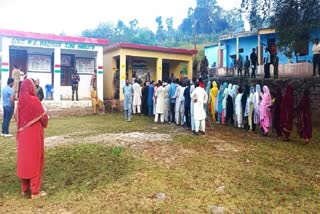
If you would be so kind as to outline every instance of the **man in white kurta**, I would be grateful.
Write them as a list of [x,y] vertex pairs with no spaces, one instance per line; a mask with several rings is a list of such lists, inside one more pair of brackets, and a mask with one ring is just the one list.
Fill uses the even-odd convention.
[[[194,113],[194,101],[193,103],[191,99],[190,111],[191,115],[191,128],[193,135],[195,132],[195,128]],[[192,81],[192,85],[190,87],[190,97],[195,88],[196,78],[193,78]]]
[[163,123],[164,123],[165,104],[165,89],[162,85],[162,81],[158,81],[158,86],[154,96],[155,96],[155,103],[156,107],[155,112],[155,122],[157,123],[159,120],[159,116],[160,118],[160,122]]
[[180,84],[178,82],[177,85],[175,97],[176,97],[175,108],[175,121],[178,126],[180,123],[180,111],[179,113],[180,108],[180,104],[181,104],[179,99],[180,95],[180,92],[182,88]]
[[208,96],[205,91],[202,87],[199,87],[199,83],[196,83],[195,87],[196,87],[191,94],[191,99],[194,104],[194,110],[195,130],[195,135],[199,135],[199,131],[203,134],[205,134],[205,122],[206,116],[205,105],[207,104],[208,100]]
[[242,109],[242,105],[241,101],[243,93],[242,94],[242,90],[243,89],[239,88],[238,93],[235,100],[235,112],[237,120],[238,128],[242,128],[243,118]]
[[141,101],[142,93],[140,83],[139,85],[136,79],[135,82],[132,87],[133,89],[133,114],[137,114],[136,113],[140,114],[141,112]]
[[165,95],[164,93],[165,99],[165,112],[164,116],[165,118],[165,122],[169,122],[171,121],[170,116],[171,115],[170,110],[170,90],[171,80],[169,80],[164,89],[165,89]]
[[180,91],[179,100],[180,104],[179,109],[180,118],[179,116],[180,121],[180,125],[183,126],[184,124],[184,116],[185,110],[184,99],[184,95],[185,87],[181,87]]

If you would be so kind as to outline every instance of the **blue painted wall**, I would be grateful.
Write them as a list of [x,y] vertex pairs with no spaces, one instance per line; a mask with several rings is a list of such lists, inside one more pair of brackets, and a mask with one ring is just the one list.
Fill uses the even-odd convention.
[[[236,39],[222,40],[221,43],[221,49],[223,49],[223,67],[232,67],[233,65],[230,55],[236,54]],[[246,56],[247,54],[250,58],[250,53],[252,52],[252,48],[257,48],[258,42],[258,37],[256,34],[255,36],[243,37],[239,37],[239,49],[243,48],[244,52],[239,54],[244,62]],[[211,66],[213,62],[218,62],[218,46],[213,46],[205,48],[205,54],[207,57]],[[275,33],[271,33],[273,34],[261,35],[260,44],[263,49],[262,62],[263,60],[264,54],[268,39],[275,38],[277,44],[279,41],[278,37]],[[312,62],[312,48],[313,44],[311,40],[309,43],[309,54],[305,56],[299,56],[298,58],[299,62],[300,60]],[[287,64],[288,60],[286,56],[278,49],[279,64]],[[296,63],[298,59],[293,54],[292,59],[292,63]],[[320,35],[313,35],[311,38],[316,37]]]
[[218,64],[218,45],[213,45],[215,46],[206,47],[205,50],[205,55],[207,58],[209,63],[209,67],[211,68],[213,63],[215,62],[217,66]]

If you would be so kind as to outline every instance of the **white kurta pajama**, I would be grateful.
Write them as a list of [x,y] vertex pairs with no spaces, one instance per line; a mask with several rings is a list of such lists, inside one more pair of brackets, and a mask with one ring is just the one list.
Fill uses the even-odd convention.
[[205,104],[207,104],[208,100],[208,96],[203,88],[199,87],[196,87],[191,94],[191,99],[193,103],[194,107],[194,112],[195,128],[195,132],[198,133],[200,129],[200,131],[205,132],[205,121],[206,117]]
[[170,107],[170,84],[169,84],[167,85],[166,85],[164,89],[165,89],[165,94],[164,92],[165,100],[165,111],[164,115],[165,117],[165,121],[167,122],[171,121],[170,114],[171,116]]
[[180,98],[179,98],[181,94],[181,89],[183,88],[179,85],[177,85],[175,97],[176,97],[175,108],[175,121],[178,126],[180,123],[180,111],[179,113],[180,107]]
[[156,105],[155,114],[155,122],[158,122],[160,116],[160,122],[162,123],[164,122],[165,104],[165,88],[161,86],[159,86],[156,91],[155,96]]
[[242,111],[242,102],[241,104],[242,95],[244,94],[240,93],[236,96],[235,103],[235,112],[237,120],[238,128],[241,128],[242,126],[243,118],[242,114],[243,116]]
[[[194,114],[194,101],[193,103],[191,99],[190,105],[191,121],[191,129],[193,133],[195,131],[195,127]],[[195,87],[196,86],[192,85],[190,87],[190,97],[192,93],[194,91]]]
[[180,118],[180,125],[182,125],[183,127],[184,123],[185,108],[184,101],[185,103],[184,95],[185,87],[181,87],[180,92],[179,100],[180,102],[179,110]]
[[139,113],[140,115],[141,111],[141,100],[142,94],[141,87],[138,83],[134,83],[132,87],[133,89],[133,114]]

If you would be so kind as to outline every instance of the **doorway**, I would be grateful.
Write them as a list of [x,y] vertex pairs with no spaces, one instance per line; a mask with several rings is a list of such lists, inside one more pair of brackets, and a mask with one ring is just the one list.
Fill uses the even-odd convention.
[[15,65],[19,67],[21,71],[23,71],[25,74],[27,70],[27,52],[26,50],[10,49],[9,54],[10,52],[10,57],[9,62],[10,66],[9,73],[10,78],[12,75],[13,66]]
[[67,55],[63,54],[65,55],[61,55],[61,73],[60,82],[61,86],[71,86],[72,73],[74,72],[74,67],[75,69],[74,62],[74,55]]
[[170,64],[166,62],[165,61],[162,65],[162,81],[166,81],[167,82],[170,76]]

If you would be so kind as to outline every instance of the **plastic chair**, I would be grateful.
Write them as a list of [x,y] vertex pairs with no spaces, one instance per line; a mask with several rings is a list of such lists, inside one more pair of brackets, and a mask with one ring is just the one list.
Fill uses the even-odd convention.
[[53,85],[49,84],[47,84],[46,86],[45,84],[46,94],[46,98],[48,101],[49,98],[49,94],[50,96],[51,101],[53,98],[53,92],[54,90]]

